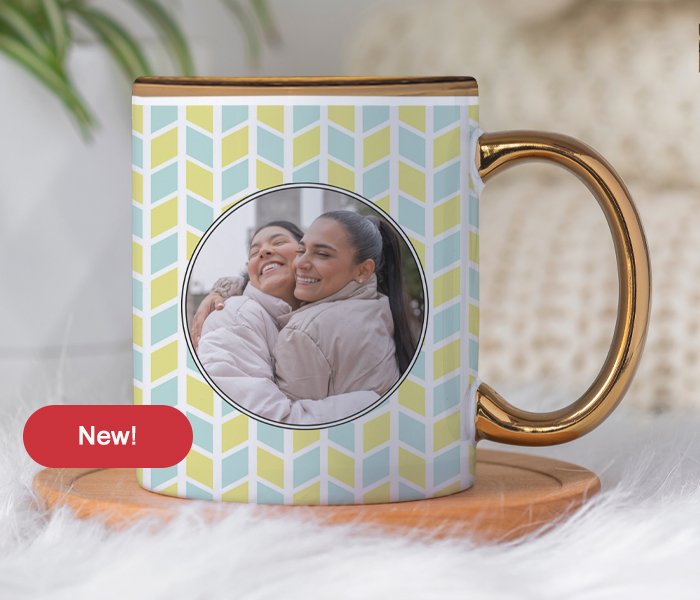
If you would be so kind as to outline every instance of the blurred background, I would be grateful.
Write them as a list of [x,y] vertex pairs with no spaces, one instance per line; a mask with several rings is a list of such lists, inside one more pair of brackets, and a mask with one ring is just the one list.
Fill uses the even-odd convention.
[[[155,74],[182,73],[187,63],[168,24],[176,22],[191,51],[195,74],[225,76],[360,75],[472,75],[479,81],[481,128],[490,131],[514,128],[546,129],[578,137],[601,152],[623,176],[637,204],[648,235],[654,276],[652,321],[645,356],[626,404],[651,412],[700,408],[700,80],[695,55],[695,34],[700,18],[700,4],[695,0],[402,0],[269,0],[260,12],[260,1],[161,0],[162,14],[149,2],[102,0],[75,2],[83,12],[68,15],[72,42],[66,45],[62,21],[49,14],[22,21],[39,3],[22,0],[0,1],[0,309],[4,334],[0,342],[0,406],[28,397],[40,402],[131,402],[130,240],[130,73],[142,70],[146,60]],[[522,166],[490,183],[481,199],[481,377],[505,393],[522,386],[561,391],[562,404],[586,389],[603,361],[612,336],[617,298],[616,267],[604,217],[582,185],[551,166]],[[64,88],[67,80],[80,92],[84,106]],[[62,8],[66,2],[54,0],[45,4]],[[62,56],[61,71],[52,57]]]

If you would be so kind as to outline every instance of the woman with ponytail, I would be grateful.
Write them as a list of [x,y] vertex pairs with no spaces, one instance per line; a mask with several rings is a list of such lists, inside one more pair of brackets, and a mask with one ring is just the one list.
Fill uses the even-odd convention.
[[409,322],[398,236],[391,226],[383,220],[343,210],[324,213],[313,222],[301,240],[294,266],[296,273],[295,297],[302,302],[301,308],[277,318],[281,328],[273,353],[277,385],[290,398],[323,398],[331,395],[357,391],[373,391],[381,396],[389,391],[408,367],[416,349],[416,343]]

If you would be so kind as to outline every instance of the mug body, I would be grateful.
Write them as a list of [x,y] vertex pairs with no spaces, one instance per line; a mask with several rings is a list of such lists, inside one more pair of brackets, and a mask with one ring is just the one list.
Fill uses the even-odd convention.
[[[172,405],[188,415],[195,438],[187,458],[173,467],[137,469],[138,482],[149,491],[185,498],[266,504],[361,504],[413,500],[453,494],[472,486],[475,470],[474,394],[478,383],[479,300],[479,197],[473,152],[479,131],[477,83],[471,78],[398,79],[194,80],[143,78],[135,83],[133,101],[133,269],[134,403]],[[257,228],[271,221],[289,220],[306,230],[320,214],[336,209],[376,215],[394,228],[404,251],[404,273],[418,348],[388,390],[367,400],[361,409],[333,412],[324,398],[291,395],[290,405],[322,407],[315,418],[280,420],[226,387],[194,348],[189,329],[194,310],[218,277],[236,277],[248,258],[248,247]],[[359,322],[352,343],[372,343]],[[335,389],[334,406],[343,407],[345,389]],[[281,359],[273,352],[264,360],[281,369]],[[319,335],[334,336],[327,322]],[[239,292],[252,302],[257,291]],[[276,330],[267,345],[275,347]],[[276,384],[274,377],[267,377],[266,386]]]

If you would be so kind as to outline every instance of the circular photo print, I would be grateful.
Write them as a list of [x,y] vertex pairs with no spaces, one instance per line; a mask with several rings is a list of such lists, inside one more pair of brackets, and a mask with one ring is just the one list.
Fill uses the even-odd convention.
[[246,414],[261,421],[290,428],[317,428],[340,424],[367,413],[397,388],[415,361],[425,330],[425,280],[415,252],[404,234],[388,215],[361,197],[325,185],[299,184],[266,190],[242,201],[221,216],[204,235],[193,255],[185,280],[182,311],[190,349],[203,376],[224,399]]

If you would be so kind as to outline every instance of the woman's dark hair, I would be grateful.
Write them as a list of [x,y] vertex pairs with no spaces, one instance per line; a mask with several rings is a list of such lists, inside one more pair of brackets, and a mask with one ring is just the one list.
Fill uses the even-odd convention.
[[[289,221],[281,220],[275,220],[267,223],[261,226],[256,230],[251,238],[251,240],[262,230],[269,227],[279,227],[286,230],[295,238],[297,242],[301,240],[304,234],[302,230],[295,224]],[[249,281],[249,277],[246,269],[245,268],[241,274],[245,281],[245,285],[247,285]]]
[[269,222],[261,226],[257,229],[253,235],[254,238],[262,229],[270,227],[279,227],[285,229],[291,233],[294,238],[298,241],[302,240],[303,235],[303,231],[295,224],[289,221],[282,220],[278,220]]
[[407,370],[415,352],[417,344],[410,326],[408,306],[404,285],[401,250],[397,233],[389,223],[374,216],[365,216],[346,210],[340,210],[323,213],[319,218],[332,219],[342,226],[347,236],[348,242],[355,252],[353,259],[356,265],[370,259],[374,261],[378,284],[378,291],[389,298],[394,327],[394,336],[398,366],[402,374]]

